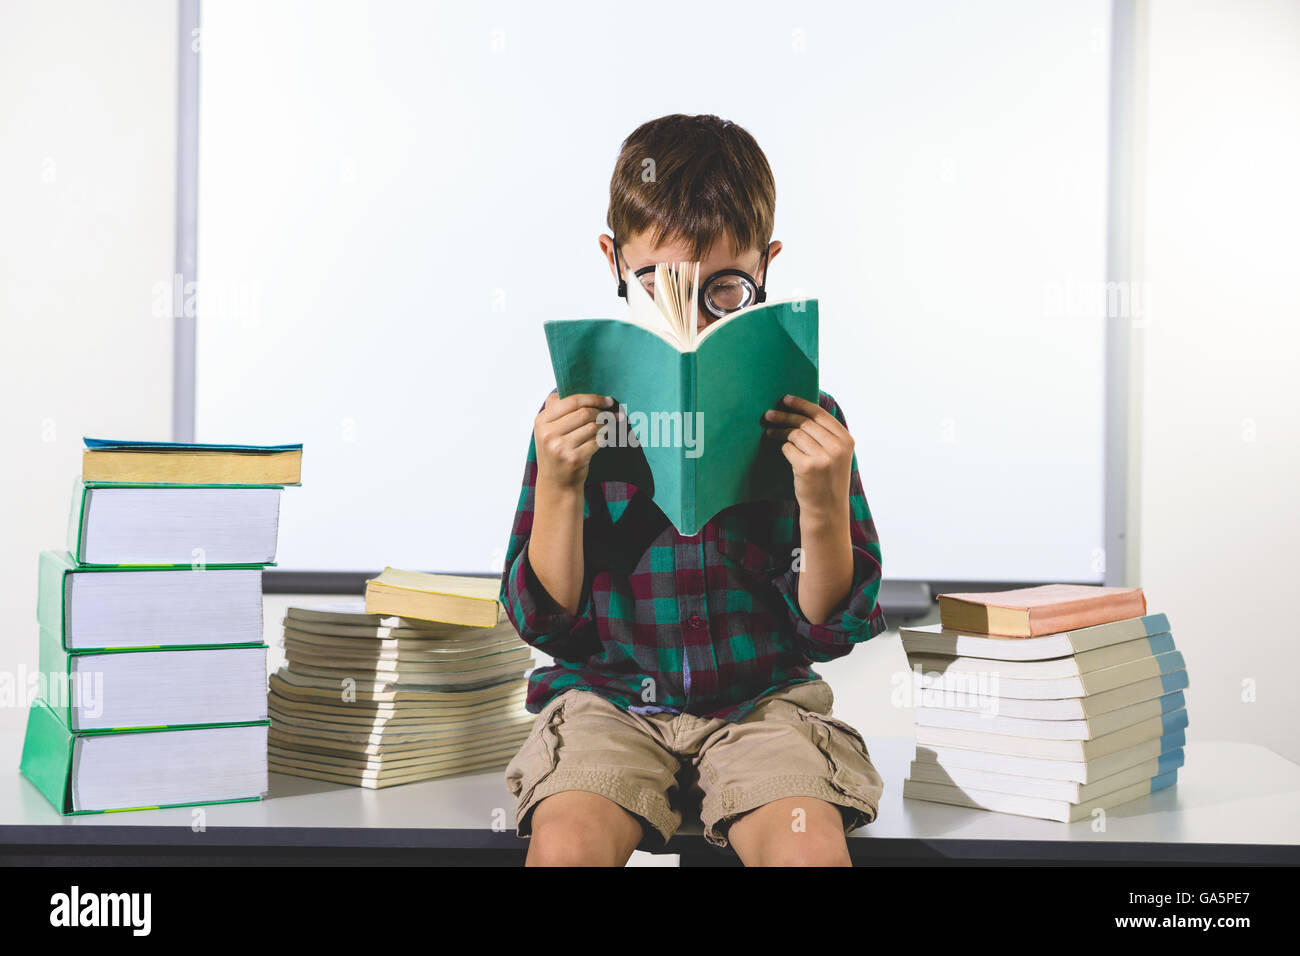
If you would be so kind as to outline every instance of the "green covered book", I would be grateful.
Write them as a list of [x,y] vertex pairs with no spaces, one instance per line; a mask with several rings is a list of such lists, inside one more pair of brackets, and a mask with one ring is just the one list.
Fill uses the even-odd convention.
[[70,730],[112,730],[257,722],[267,720],[266,659],[268,648],[266,644],[79,651],[67,651],[56,633],[41,627],[39,648],[40,694]]
[[263,640],[261,565],[151,568],[78,565],[67,551],[46,550],[40,554],[37,616],[41,627],[59,637],[62,648],[75,651],[120,648],[246,644],[260,644]]
[[267,753],[267,721],[248,724],[172,729],[72,732],[44,701],[37,699],[30,708],[20,770],[62,815],[261,800],[268,788]]
[[97,483],[78,480],[74,487],[68,530],[68,551],[76,564],[103,566],[188,566],[196,570],[217,565],[273,565],[277,541],[281,486],[221,485],[190,485],[135,483]]
[[[792,470],[776,442],[764,438],[762,415],[789,393],[816,403],[818,399],[818,311],[816,299],[773,301],[744,308],[696,330],[693,285],[681,296],[649,295],[636,280],[628,282],[629,317],[546,322],[545,331],[559,394],[590,393],[613,396],[619,408],[601,416],[600,448],[591,461],[589,480],[628,482],[647,492],[681,534],[694,536],[711,517],[733,505],[756,500],[793,500]],[[666,286],[662,265],[657,290]]]

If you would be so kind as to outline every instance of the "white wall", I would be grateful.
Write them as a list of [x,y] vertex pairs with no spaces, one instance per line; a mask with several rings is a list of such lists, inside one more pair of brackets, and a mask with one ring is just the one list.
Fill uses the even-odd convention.
[[0,4],[0,448],[0,618],[6,623],[0,642],[0,674],[35,668],[37,656],[36,579],[38,552],[63,546],[72,483],[80,471],[80,437],[170,438],[172,320],[153,315],[154,284],[167,281],[172,271],[175,145],[176,3],[162,0],[104,3],[92,0]]
[[[1241,739],[1261,743],[1293,759],[1300,759],[1295,675],[1300,672],[1300,624],[1297,620],[1300,450],[1300,44],[1300,4],[1292,0],[1155,0],[1151,17],[1145,261],[1152,301],[1147,327],[1134,332],[1143,339],[1140,578],[1153,608],[1166,611],[1189,666],[1190,737],[1197,739]],[[1242,702],[1242,681],[1256,682],[1257,702]]]

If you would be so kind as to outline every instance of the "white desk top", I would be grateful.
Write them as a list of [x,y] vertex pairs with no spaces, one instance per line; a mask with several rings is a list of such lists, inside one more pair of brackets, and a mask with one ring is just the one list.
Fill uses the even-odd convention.
[[[193,829],[196,807],[63,817],[18,771],[26,710],[0,710],[0,830],[0,844],[107,844],[131,842],[178,844],[237,841],[286,846],[414,846],[471,848],[521,845],[513,830],[514,801],[504,783],[503,770],[411,784],[377,791],[276,774],[270,776],[270,794],[261,802],[203,807],[203,832]],[[886,787],[876,822],[851,834],[852,845],[861,850],[875,849],[858,841],[905,841],[955,856],[986,853],[989,845],[970,847],[965,841],[1005,841],[1010,857],[1051,857],[1053,844],[1097,844],[1098,854],[1109,844],[1253,846],[1282,847],[1285,859],[1300,859],[1300,767],[1259,745],[1225,742],[1190,742],[1177,786],[1107,811],[1106,832],[1094,832],[1091,820],[1068,824],[902,799],[901,783],[914,750],[911,739],[868,737],[868,746]],[[687,843],[702,845],[697,823],[680,831]]]

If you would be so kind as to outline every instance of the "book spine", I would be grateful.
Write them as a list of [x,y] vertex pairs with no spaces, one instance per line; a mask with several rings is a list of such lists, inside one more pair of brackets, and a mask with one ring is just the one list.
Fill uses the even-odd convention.
[[[702,458],[687,457],[683,446],[676,456],[680,473],[682,534],[689,536],[697,534],[699,530],[699,519],[703,509],[699,500],[699,485],[698,467]],[[692,351],[680,354],[680,373],[681,393],[679,403],[682,413],[683,437],[687,428],[693,428],[698,407],[698,369],[697,352]]]
[[85,484],[79,478],[74,485],[69,518],[67,541],[67,549],[73,561],[80,564],[82,553],[81,544],[82,532],[89,495],[89,491]]
[[66,556],[54,551],[45,551],[40,554],[38,573],[38,588],[37,615],[38,623],[42,629],[48,629],[58,635],[63,646],[67,645],[67,633],[65,612],[67,588],[71,582],[68,576],[72,566]]
[[61,635],[42,625],[40,629],[38,652],[38,664],[42,688],[41,695],[47,706],[56,712],[64,725],[70,729],[74,726],[72,710],[75,697],[71,675],[72,668],[71,655],[64,649]]
[[1028,632],[1031,637],[1074,630],[1109,622],[1143,617],[1146,613],[1145,595],[1139,588],[1132,593],[1112,595],[1080,601],[1065,602],[1058,605],[1030,608],[1028,612]]

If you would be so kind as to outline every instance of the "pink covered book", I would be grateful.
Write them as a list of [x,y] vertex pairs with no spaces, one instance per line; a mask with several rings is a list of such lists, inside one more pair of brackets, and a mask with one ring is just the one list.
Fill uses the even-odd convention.
[[954,593],[938,595],[942,626],[946,629],[1009,637],[1034,637],[1144,616],[1146,612],[1146,600],[1141,588],[1054,584],[996,592]]

